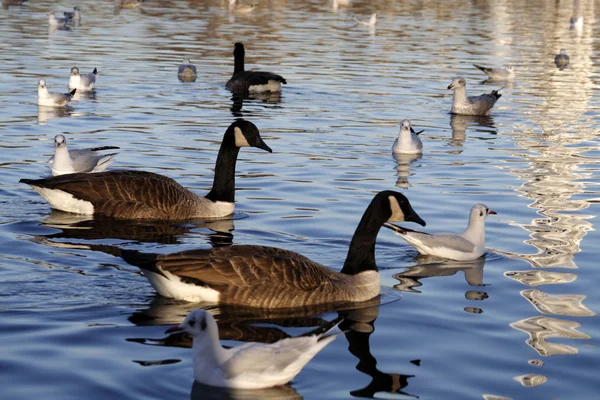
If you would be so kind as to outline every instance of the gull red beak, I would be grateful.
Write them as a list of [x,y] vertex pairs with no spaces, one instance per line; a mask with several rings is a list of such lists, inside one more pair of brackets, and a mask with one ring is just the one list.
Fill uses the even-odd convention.
[[496,211],[490,210],[488,211],[488,215],[493,215],[491,214],[495,215],[498,213],[494,212]]
[[170,333],[182,331],[183,329],[179,327],[179,325],[166,329],[165,333]]

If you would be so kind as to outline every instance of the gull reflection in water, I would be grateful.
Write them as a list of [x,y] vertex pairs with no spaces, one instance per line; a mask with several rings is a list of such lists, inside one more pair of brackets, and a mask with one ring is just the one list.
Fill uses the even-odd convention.
[[466,134],[467,128],[474,129],[478,132],[484,132],[490,134],[498,134],[495,126],[493,116],[480,116],[460,115],[452,114],[450,120],[450,124],[452,131],[452,138],[449,144],[456,147],[461,147],[463,142],[466,140]]
[[45,125],[50,119],[55,118],[61,118],[74,116],[73,113],[73,108],[69,106],[65,107],[58,107],[38,106],[38,125]]
[[412,168],[411,164],[416,161],[422,158],[422,153],[416,154],[403,154],[393,153],[393,156],[397,163],[396,170],[396,174],[398,178],[396,182],[396,186],[403,189],[407,189],[411,186],[408,180],[408,177],[411,176],[410,169]]
[[548,356],[562,354],[578,354],[578,349],[569,345],[549,342],[545,341],[549,338],[590,339],[590,336],[577,330],[582,325],[575,321],[564,320],[545,316],[536,316],[514,322],[509,325],[513,328],[526,333],[531,337],[525,342],[531,347],[541,356]]

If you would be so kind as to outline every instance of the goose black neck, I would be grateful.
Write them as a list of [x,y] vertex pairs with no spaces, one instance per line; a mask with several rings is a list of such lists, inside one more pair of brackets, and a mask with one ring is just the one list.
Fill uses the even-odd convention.
[[205,197],[212,201],[235,202],[235,168],[238,155],[240,148],[235,145],[235,141],[234,134],[228,130],[224,138],[216,160],[213,186],[211,190]]
[[378,271],[375,261],[375,244],[378,233],[382,225],[388,220],[389,216],[384,215],[383,208],[375,198],[366,210],[353,236],[344,265],[340,272],[349,275],[354,275],[369,270]]
[[245,54],[244,51],[240,51],[236,50],[234,53],[234,74],[237,74],[238,72],[242,72],[245,70],[244,63]]

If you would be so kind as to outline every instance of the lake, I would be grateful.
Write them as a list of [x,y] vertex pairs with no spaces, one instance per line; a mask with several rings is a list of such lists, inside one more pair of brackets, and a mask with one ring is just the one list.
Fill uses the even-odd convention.
[[[74,3],[41,1],[0,9],[0,101],[2,134],[0,172],[0,385],[5,398],[93,399],[236,398],[344,399],[359,397],[418,399],[589,399],[598,397],[600,292],[596,292],[600,236],[595,226],[600,200],[598,3],[590,1],[352,1],[348,7],[325,0],[260,0],[259,8],[246,15],[231,13],[225,0],[167,1],[149,0],[136,9],[115,10],[112,1],[81,1],[82,24],[69,30],[48,28],[48,11],[70,11]],[[498,213],[487,218],[485,259],[460,263],[419,256],[415,249],[384,228],[379,235],[375,255],[381,273],[382,297],[357,309],[269,313],[178,302],[158,297],[139,269],[103,250],[109,246],[159,253],[234,244],[268,245],[293,250],[334,269],[341,269],[353,231],[374,194],[382,190],[400,190],[427,224],[425,231],[462,231],[472,205],[482,202]],[[65,134],[71,149],[110,145],[122,148],[112,169],[134,169],[161,173],[202,194],[210,189],[217,152],[225,129],[239,116],[255,123],[273,153],[242,148],[236,171],[236,214],[224,220],[179,223],[121,222],[56,212],[20,178],[46,177],[55,134]],[[289,385],[262,391],[226,393],[194,384],[189,337],[163,333],[197,307],[207,307],[215,314],[224,346],[250,341],[270,342],[306,331],[342,313],[344,333],[318,354]],[[246,67],[281,73],[288,81],[281,94],[235,101],[224,85],[233,71],[233,43],[246,45]],[[91,95],[77,94],[66,111],[37,107],[37,81],[44,77],[51,92],[66,92],[72,66],[85,73],[99,69],[97,88]],[[489,117],[452,116],[450,83],[455,75],[466,78],[470,95],[500,89],[502,95]],[[409,119],[425,145],[422,157],[393,157],[391,148],[403,119]],[[497,67],[514,65],[515,82],[490,82],[472,63]],[[189,56],[199,73],[195,82],[179,82],[178,65]],[[566,49],[571,63],[562,71],[553,62],[560,49]],[[378,12],[376,30],[357,24]],[[568,24],[572,15],[583,15],[583,26]]]

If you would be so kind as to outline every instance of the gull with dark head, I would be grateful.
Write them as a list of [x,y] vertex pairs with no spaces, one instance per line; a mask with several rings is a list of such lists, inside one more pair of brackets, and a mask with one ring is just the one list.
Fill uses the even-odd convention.
[[68,150],[65,136],[61,134],[55,136],[54,142],[55,148],[55,154],[48,162],[51,166],[53,176],[75,173],[93,173],[103,171],[114,162],[114,158],[119,153],[103,154],[99,153],[102,151],[118,149],[120,147],[112,146],[104,146],[86,149]]
[[497,101],[501,96],[496,89],[490,93],[477,96],[467,96],[466,85],[466,79],[461,77],[456,77],[448,87],[448,90],[453,90],[453,101],[451,111],[452,114],[468,115],[488,115]]
[[69,87],[71,89],[76,89],[81,92],[82,91],[89,91],[94,89],[96,84],[96,79],[98,72],[96,67],[92,72],[84,75],[81,75],[77,67],[73,67],[70,72]]
[[66,107],[76,92],[76,89],[71,90],[69,93],[60,94],[62,93],[50,93],[47,88],[46,82],[43,78],[38,81],[38,105],[42,106],[55,107]]
[[485,250],[485,220],[487,216],[496,213],[483,204],[477,204],[471,208],[469,222],[466,230],[460,234],[450,233],[429,233],[412,230],[388,223],[384,225],[411,245],[416,248],[419,253],[425,255],[429,255],[458,261],[474,260],[482,256]]
[[217,323],[209,312],[203,309],[199,309],[189,313],[182,323],[167,330],[167,333],[184,331],[193,337],[192,356],[195,381],[202,384],[219,387],[243,389],[261,389],[285,384],[293,379],[312,358],[336,338],[336,334],[330,333],[342,320],[341,316],[312,331],[296,337],[285,338],[274,343],[249,342],[239,346],[230,348],[223,348],[220,343]]
[[567,53],[565,49],[560,49],[560,53],[556,55],[554,60],[556,65],[559,70],[563,70],[568,66],[570,62],[570,58]]

